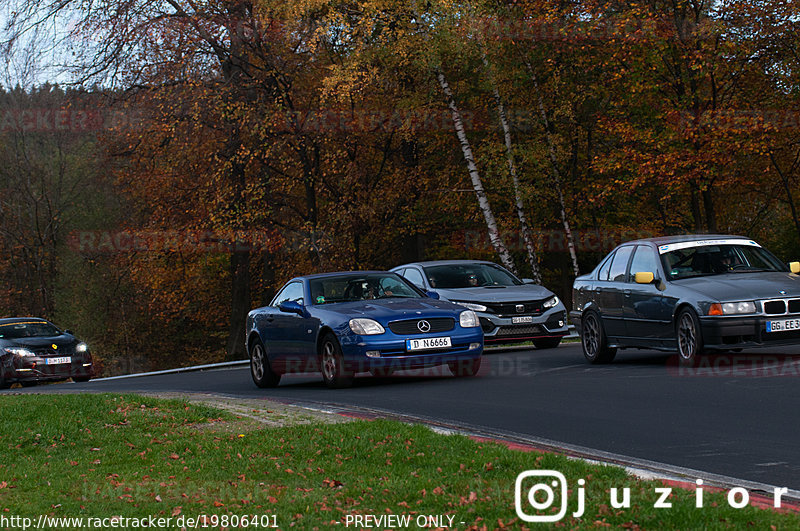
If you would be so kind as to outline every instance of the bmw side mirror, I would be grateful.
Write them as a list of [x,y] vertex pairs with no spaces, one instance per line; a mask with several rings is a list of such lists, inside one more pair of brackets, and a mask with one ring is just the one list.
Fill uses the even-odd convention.
[[438,300],[440,299],[440,295],[438,293],[431,291],[427,291],[426,293],[427,297]]
[[298,302],[294,301],[285,301],[280,303],[278,308],[282,312],[289,313],[293,313],[301,316],[305,316],[305,309]]
[[791,272],[795,274],[800,274],[800,262],[792,262],[788,264]]
[[73,335],[73,334],[72,330],[68,329],[66,329],[65,328],[64,333],[69,335]]
[[524,285],[525,284],[535,284],[535,282],[533,279],[529,278],[523,278],[521,279]]

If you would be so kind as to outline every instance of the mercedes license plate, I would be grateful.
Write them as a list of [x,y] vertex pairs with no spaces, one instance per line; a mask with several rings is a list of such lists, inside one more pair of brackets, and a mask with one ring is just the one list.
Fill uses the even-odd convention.
[[406,343],[407,351],[411,351],[435,349],[448,348],[452,346],[450,337],[438,337],[436,338],[406,339]]

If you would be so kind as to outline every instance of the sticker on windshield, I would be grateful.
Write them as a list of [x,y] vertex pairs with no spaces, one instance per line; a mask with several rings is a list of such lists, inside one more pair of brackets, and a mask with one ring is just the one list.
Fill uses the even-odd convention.
[[716,245],[744,245],[748,246],[761,247],[759,244],[752,240],[734,239],[716,239],[714,240],[700,240],[664,245],[659,246],[659,254],[665,254],[665,253],[681,249],[696,247],[700,247]]

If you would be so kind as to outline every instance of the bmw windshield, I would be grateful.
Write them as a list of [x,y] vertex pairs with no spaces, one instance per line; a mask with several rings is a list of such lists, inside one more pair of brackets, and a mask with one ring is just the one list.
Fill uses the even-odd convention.
[[659,251],[667,278],[673,280],[704,276],[735,273],[772,272],[788,272],[787,266],[768,251],[751,241],[741,241],[721,240],[717,242],[687,242],[661,246]]

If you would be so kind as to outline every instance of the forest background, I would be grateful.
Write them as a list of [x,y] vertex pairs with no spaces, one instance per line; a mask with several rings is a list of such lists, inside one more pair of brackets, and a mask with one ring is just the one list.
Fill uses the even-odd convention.
[[87,340],[107,375],[244,358],[244,317],[249,309],[266,304],[279,286],[294,275],[323,271],[389,268],[415,259],[487,258],[546,285],[570,306],[572,279],[591,269],[615,244],[640,237],[699,232],[749,235],[787,261],[798,259],[800,147],[800,7],[787,1],[500,1],[161,0],[12,0],[0,10],[0,50],[6,65],[0,96],[0,314],[44,316]]

